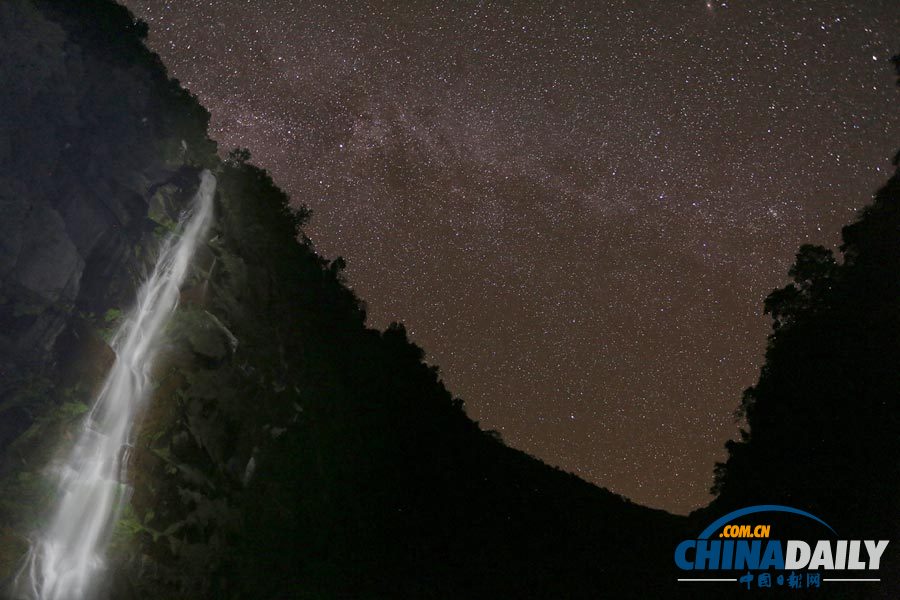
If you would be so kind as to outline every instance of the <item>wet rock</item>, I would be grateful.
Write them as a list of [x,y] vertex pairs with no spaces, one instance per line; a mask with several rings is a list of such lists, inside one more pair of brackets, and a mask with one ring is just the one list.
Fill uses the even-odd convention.
[[5,279],[15,267],[23,246],[23,233],[26,221],[31,208],[28,202],[24,198],[0,192],[0,214],[4,215],[0,222],[0,278]]
[[14,575],[21,565],[21,558],[28,550],[28,542],[22,535],[8,528],[0,529],[0,581],[9,581]]
[[230,353],[231,341],[219,322],[207,312],[194,310],[178,321],[178,327],[184,327],[183,331],[192,350],[197,354],[205,358],[218,361],[223,359]]
[[[74,320],[57,341],[57,353],[61,366],[61,380],[65,387],[79,386],[85,389],[89,398],[95,395],[114,362],[116,358],[115,352],[95,328],[83,320]],[[108,325],[115,326],[114,322]]]
[[155,222],[167,228],[175,227],[178,219],[179,204],[178,200],[181,193],[181,189],[173,183],[167,183],[157,188],[150,198],[147,216]]
[[37,205],[30,212],[28,217],[22,224],[22,244],[17,257],[13,281],[28,291],[32,292],[49,303],[65,300],[73,300],[78,288],[77,283],[85,263],[67,234],[65,225],[59,213],[49,207]]
[[27,430],[32,424],[34,420],[30,412],[23,407],[19,406],[14,406],[6,410],[0,412],[0,453],[4,452],[10,443]]

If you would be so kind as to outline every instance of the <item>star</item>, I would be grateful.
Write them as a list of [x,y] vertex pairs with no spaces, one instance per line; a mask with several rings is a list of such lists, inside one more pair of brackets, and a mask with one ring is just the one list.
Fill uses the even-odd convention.
[[892,69],[881,59],[894,53],[900,15],[889,3],[827,1],[803,5],[772,0],[732,5],[646,2],[511,4],[300,2],[239,3],[222,0],[126,0],[126,4],[150,25],[150,42],[172,72],[212,111],[211,134],[224,150],[246,146],[294,200],[315,213],[307,232],[323,255],[346,257],[348,282],[366,302],[374,328],[402,319],[472,417],[486,429],[503,430],[506,442],[642,503],[684,513],[707,502],[714,462],[724,459],[723,444],[739,432],[732,415],[762,361],[769,324],[761,311],[763,297],[786,281],[787,270],[800,243],[837,244],[840,230],[886,178],[900,125]]

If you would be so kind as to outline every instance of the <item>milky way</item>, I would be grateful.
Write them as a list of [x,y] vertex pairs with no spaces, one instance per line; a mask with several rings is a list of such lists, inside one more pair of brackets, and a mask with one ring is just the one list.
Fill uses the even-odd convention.
[[724,458],[723,443],[739,431],[733,416],[743,388],[753,383],[762,359],[767,331],[761,300],[781,284],[800,243],[837,244],[840,230],[886,178],[900,126],[890,56],[900,50],[900,13],[893,2],[775,2],[605,3],[361,2],[130,0],[126,3],[151,26],[150,41],[173,73],[212,111],[212,135],[224,148],[244,146],[294,199],[315,211],[308,233],[322,254],[347,258],[349,283],[368,304],[372,326],[402,319],[472,416],[516,447],[645,504],[683,512],[707,502],[714,461]]

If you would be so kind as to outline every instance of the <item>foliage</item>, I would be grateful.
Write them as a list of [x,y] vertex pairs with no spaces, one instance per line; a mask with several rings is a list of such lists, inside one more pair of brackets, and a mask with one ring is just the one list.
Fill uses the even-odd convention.
[[803,245],[790,272],[794,282],[770,295],[764,306],[773,319],[773,329],[758,383],[745,392],[739,413],[746,416],[747,427],[740,440],[728,443],[729,460],[717,466],[714,492],[719,494],[717,504],[788,503],[806,508],[864,536],[896,537],[900,473],[900,369],[900,222],[900,170],[878,192],[856,221],[843,229],[843,262],[838,262],[829,249]]

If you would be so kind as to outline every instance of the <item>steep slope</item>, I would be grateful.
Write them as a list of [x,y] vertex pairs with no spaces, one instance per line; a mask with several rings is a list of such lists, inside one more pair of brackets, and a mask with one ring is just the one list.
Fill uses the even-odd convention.
[[[30,387],[38,387],[60,337],[74,317],[99,314],[130,301],[149,252],[156,246],[153,218],[164,223],[175,208],[174,185],[181,165],[212,157],[213,146],[205,136],[205,116],[188,94],[166,79],[156,58],[142,47],[135,24],[111,13],[106,27],[87,18],[91,11],[90,3],[79,4],[86,25],[68,31],[39,13],[37,5],[52,13],[53,3],[4,2],[0,7],[0,71],[2,108],[0,115],[0,199],[3,217],[0,226],[0,392],[7,399]],[[0,451],[30,423],[31,415],[23,408],[0,418]]]
[[55,490],[50,466],[56,448],[71,438],[113,356],[104,338],[127,307],[165,232],[196,188],[201,168],[212,168],[219,180],[213,231],[194,264],[154,373],[156,387],[127,458],[131,501],[113,535],[108,596],[118,598],[422,598],[651,596],[672,586],[667,565],[681,519],[635,505],[507,447],[473,423],[399,324],[382,333],[365,327],[365,307],[340,279],[343,262],[322,260],[298,229],[310,215],[289,205],[287,197],[239,151],[220,161],[206,135],[207,113],[172,80],[141,41],[147,29],[122,8],[105,0],[69,2],[11,0],[0,4],[0,79],[17,83],[4,88],[0,146],[3,213],[0,262],[3,370],[0,379],[0,576],[11,580]]
[[0,578],[6,578],[15,569],[42,507],[53,490],[52,478],[44,472],[58,444],[65,439],[84,413],[114,356],[105,341],[123,312],[133,301],[136,286],[146,273],[164,231],[170,227],[196,185],[196,169],[216,162],[213,143],[206,136],[207,115],[188,93],[167,78],[159,60],[141,45],[142,29],[125,10],[107,2],[56,3],[15,1],[0,3],[0,227],[0,524]]
[[[747,427],[742,440],[728,444],[729,460],[717,466],[715,491],[719,498],[701,514],[706,515],[747,504],[776,503],[795,505],[828,517],[836,529],[866,539],[897,539],[900,534],[900,388],[900,167],[855,221],[842,230],[842,262],[830,250],[816,246],[802,246],[790,273],[794,282],[772,293],[766,301],[766,312],[772,315],[773,329],[758,383],[746,391],[740,410],[746,417]],[[895,597],[900,591],[900,582],[892,580],[872,592],[879,597]],[[895,547],[886,554],[887,572],[900,573],[900,554]],[[893,60],[900,74],[900,56]],[[900,166],[900,154],[896,155],[893,165]]]

